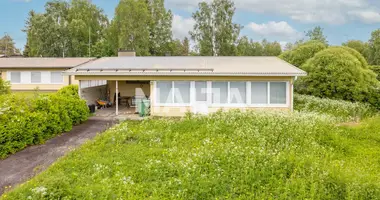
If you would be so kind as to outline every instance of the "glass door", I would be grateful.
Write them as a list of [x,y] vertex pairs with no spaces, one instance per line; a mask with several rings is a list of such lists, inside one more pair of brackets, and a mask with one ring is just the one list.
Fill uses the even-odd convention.
[[207,82],[205,81],[195,81],[195,101],[193,107],[193,112],[196,113],[203,114],[207,114],[208,112],[208,105],[207,96],[208,98],[207,91]]

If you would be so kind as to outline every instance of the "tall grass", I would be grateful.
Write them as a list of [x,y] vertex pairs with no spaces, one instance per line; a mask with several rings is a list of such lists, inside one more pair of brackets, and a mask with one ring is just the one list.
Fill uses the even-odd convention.
[[290,113],[266,112],[247,112],[232,111],[224,113],[220,112],[207,116],[188,116],[182,120],[174,119],[153,119],[140,122],[126,122],[111,129],[62,159],[40,175],[6,195],[2,199],[380,199],[380,163],[378,159],[380,155],[380,131],[379,118],[365,122],[362,127],[351,128],[335,126],[333,122],[337,118],[327,115],[310,114],[301,112]]
[[340,121],[358,121],[362,119],[374,116],[377,112],[376,108],[374,108],[368,104],[358,102],[354,103],[346,101],[340,100],[335,100],[305,95],[295,94],[294,99],[294,109],[298,111],[313,112],[313,113],[324,114],[330,115],[337,118]]

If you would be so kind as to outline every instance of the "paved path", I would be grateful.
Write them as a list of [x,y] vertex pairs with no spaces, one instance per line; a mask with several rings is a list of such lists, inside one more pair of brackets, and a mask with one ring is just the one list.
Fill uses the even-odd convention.
[[91,117],[88,121],[80,125],[74,127],[71,131],[58,136],[49,140],[44,144],[41,145],[31,146],[21,151],[14,154],[3,160],[0,160],[0,195],[5,191],[5,187],[12,186],[12,188],[16,185],[24,182],[44,170],[56,160],[64,155],[69,151],[82,144],[86,141],[94,137],[99,133],[102,132],[108,128],[113,124],[113,120],[110,118]]

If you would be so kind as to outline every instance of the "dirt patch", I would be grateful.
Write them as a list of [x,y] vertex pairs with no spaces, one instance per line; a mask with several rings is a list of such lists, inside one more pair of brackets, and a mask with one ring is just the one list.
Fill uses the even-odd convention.
[[24,182],[46,169],[49,166],[56,160],[75,148],[79,146],[88,140],[94,138],[97,134],[102,132],[111,126],[116,122],[110,118],[91,117],[88,121],[80,125],[74,127],[71,131],[58,136],[49,140],[44,144],[41,145],[31,146],[21,151],[14,154],[3,160],[0,160],[0,195],[14,187],[16,185]]

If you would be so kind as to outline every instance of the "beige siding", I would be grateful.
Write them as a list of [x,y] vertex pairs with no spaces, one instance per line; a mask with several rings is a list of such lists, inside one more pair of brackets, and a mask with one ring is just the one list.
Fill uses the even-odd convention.
[[[69,76],[63,76],[63,80],[64,80],[62,84],[41,84],[43,83],[37,84],[11,84],[11,90],[14,91],[31,91],[38,87],[40,91],[56,91],[65,86],[69,85]],[[7,80],[7,72],[10,71],[52,71],[61,72],[65,70],[66,69],[52,69],[44,68],[42,69],[0,69],[1,73],[1,77],[5,80]],[[74,79],[76,78],[73,76],[70,78],[72,79],[71,83],[74,84],[78,84],[78,81]]]
[[[128,83],[125,81],[119,81],[118,84],[118,89],[120,93],[121,96],[134,96],[139,95],[141,94],[136,94],[136,88],[141,88],[144,94],[148,96],[150,96],[150,83],[148,84],[144,83],[138,84],[140,83]],[[114,96],[116,92],[116,81],[108,81],[108,86],[110,93],[110,98],[111,102],[114,102]]]
[[[291,84],[293,84],[292,77],[239,77],[235,76],[231,77],[201,77],[203,76],[195,77],[183,76],[179,77],[169,76],[156,77],[146,76],[140,76],[136,77],[128,76],[76,76],[75,79],[80,80],[109,80],[108,83],[112,102],[115,91],[115,80],[119,80],[119,91],[121,94],[121,96],[134,96],[136,88],[140,87],[140,84],[127,84],[125,80],[145,80],[149,81],[168,80],[182,80],[195,81],[199,80],[210,81],[286,81],[290,83],[289,88],[289,107],[270,107],[262,108],[248,107],[244,108],[228,107],[209,107],[208,110],[209,113],[215,112],[221,109],[224,110],[235,109],[248,110],[246,109],[253,110],[257,109],[262,110],[291,110],[292,100],[293,100],[292,93],[292,89]],[[156,116],[184,116],[188,112],[192,112],[192,107],[190,106],[177,107],[169,106],[155,106],[154,104],[155,100],[153,95],[149,95],[154,93],[154,86],[152,82],[149,87],[149,84],[144,84],[142,88],[146,95],[150,96],[151,100],[151,115]]]

